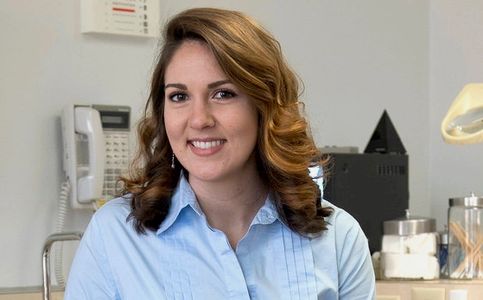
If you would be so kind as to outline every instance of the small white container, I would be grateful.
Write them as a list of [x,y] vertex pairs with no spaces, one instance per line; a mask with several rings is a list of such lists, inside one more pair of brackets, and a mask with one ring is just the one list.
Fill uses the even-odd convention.
[[382,240],[381,259],[380,266],[382,279],[419,279],[430,280],[439,278],[439,265],[437,257],[438,234],[436,231],[435,219],[410,216],[407,210],[406,216],[401,218],[384,222],[384,234]]

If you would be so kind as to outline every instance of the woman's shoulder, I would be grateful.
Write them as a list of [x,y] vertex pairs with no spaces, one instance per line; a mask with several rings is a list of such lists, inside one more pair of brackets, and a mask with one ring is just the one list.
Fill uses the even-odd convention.
[[126,220],[131,212],[131,202],[132,198],[130,194],[122,196],[112,199],[107,202],[95,212],[94,217],[97,222],[107,222],[115,220],[122,220],[126,221]]
[[346,211],[329,202],[324,200],[321,206],[333,208],[333,213],[327,220],[329,224],[326,232],[322,235],[321,240],[326,236],[326,241],[315,243],[314,260],[321,266],[330,265],[332,260],[337,262],[331,271],[337,274],[337,282],[340,297],[351,299],[358,297],[365,299],[374,299],[374,274],[368,245],[368,241],[357,220]]
[[327,218],[327,221],[331,226],[342,227],[350,228],[354,226],[360,227],[358,222],[352,215],[342,208],[339,207],[326,200],[322,200],[322,207],[328,207],[332,208],[333,211],[331,215]]
[[352,215],[345,210],[323,199],[322,204],[323,207],[330,207],[333,211],[331,215],[326,218],[327,225],[327,229],[316,239],[313,242],[317,244],[321,244],[325,245],[329,244],[338,249],[342,248],[345,245],[355,243],[359,241],[363,241],[367,242],[364,232],[363,232],[359,223]]

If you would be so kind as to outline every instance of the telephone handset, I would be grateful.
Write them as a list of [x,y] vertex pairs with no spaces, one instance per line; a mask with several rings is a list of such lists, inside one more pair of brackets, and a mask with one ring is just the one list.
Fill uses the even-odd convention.
[[69,197],[72,208],[92,208],[92,202],[103,199],[108,200],[115,195],[115,184],[118,176],[122,174],[127,168],[129,159],[129,132],[130,108],[126,106],[98,105],[69,105],[63,109],[62,118],[62,130],[64,151],[63,158],[63,164],[65,173],[70,185]]

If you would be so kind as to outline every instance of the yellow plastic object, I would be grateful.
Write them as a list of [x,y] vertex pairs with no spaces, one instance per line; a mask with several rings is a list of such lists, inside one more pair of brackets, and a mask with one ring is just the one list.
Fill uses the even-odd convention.
[[107,203],[107,199],[103,198],[101,198],[93,202],[94,209],[95,211],[99,209],[104,205]]
[[473,84],[466,84],[451,105],[441,125],[441,131],[444,141],[451,144],[471,144],[483,142],[483,84],[472,83]]

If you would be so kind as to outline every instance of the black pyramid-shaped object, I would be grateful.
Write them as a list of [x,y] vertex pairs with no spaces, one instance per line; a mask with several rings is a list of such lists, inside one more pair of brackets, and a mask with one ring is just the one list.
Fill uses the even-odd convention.
[[385,109],[370,140],[363,153],[388,153],[405,154],[406,151],[396,130],[386,110]]

